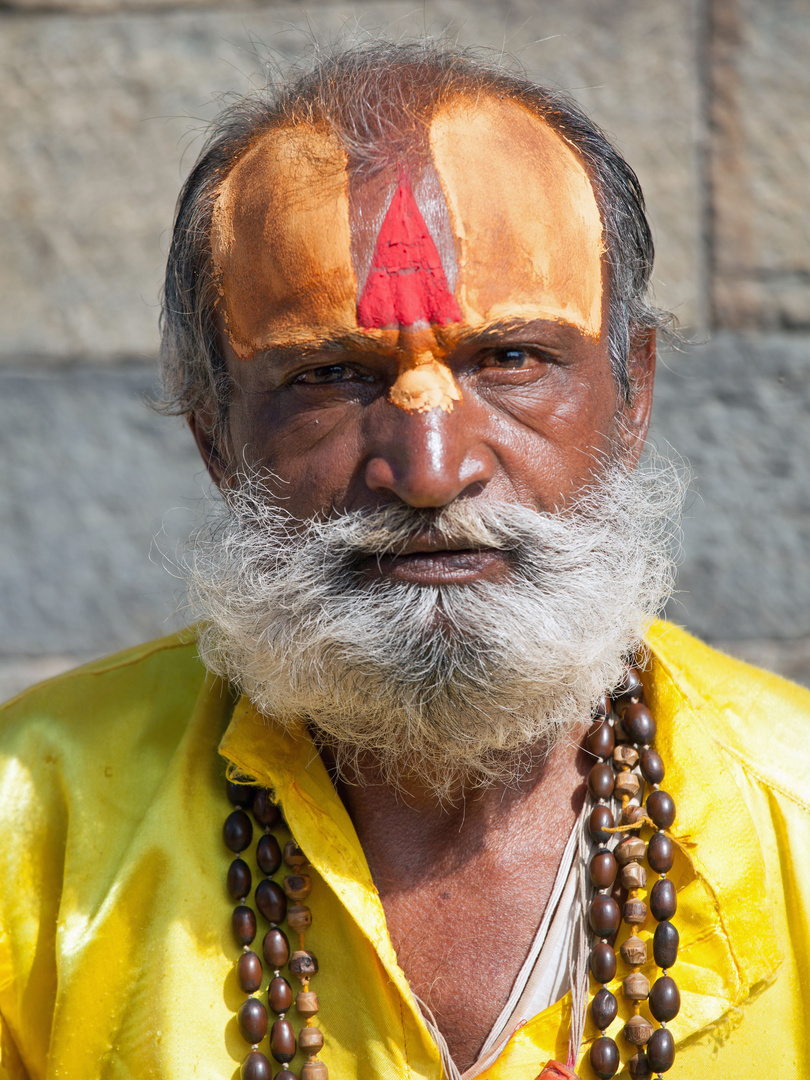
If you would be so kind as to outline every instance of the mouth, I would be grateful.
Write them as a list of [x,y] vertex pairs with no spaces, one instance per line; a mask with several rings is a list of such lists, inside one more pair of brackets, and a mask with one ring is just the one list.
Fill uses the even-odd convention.
[[477,581],[501,581],[509,572],[511,559],[508,552],[497,549],[451,548],[444,546],[414,541],[395,554],[373,555],[365,557],[359,564],[359,569],[366,578],[373,580],[394,580],[428,586],[459,584]]

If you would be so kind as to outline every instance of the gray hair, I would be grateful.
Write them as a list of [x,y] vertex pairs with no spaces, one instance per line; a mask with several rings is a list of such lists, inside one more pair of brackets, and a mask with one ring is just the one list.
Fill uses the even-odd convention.
[[202,151],[180,194],[167,266],[161,320],[160,397],[153,405],[167,415],[185,415],[203,408],[212,413],[214,441],[225,432],[231,387],[214,320],[216,289],[210,244],[212,214],[221,183],[242,153],[262,132],[286,123],[310,120],[326,121],[340,134],[352,168],[373,172],[407,149],[425,123],[423,114],[461,90],[502,95],[522,102],[568,140],[577,150],[590,175],[602,216],[610,281],[608,347],[616,383],[627,401],[633,390],[628,361],[632,346],[650,331],[664,329],[672,320],[671,314],[652,305],[647,298],[654,257],[654,247],[638,178],[607,138],[568,95],[535,84],[472,51],[427,39],[408,43],[375,42],[319,59],[308,72],[233,101],[213,123]]

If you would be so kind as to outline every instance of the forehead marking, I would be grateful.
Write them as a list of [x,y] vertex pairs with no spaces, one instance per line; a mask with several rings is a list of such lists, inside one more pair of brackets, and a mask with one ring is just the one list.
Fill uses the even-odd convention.
[[408,327],[417,324],[443,324],[462,321],[462,314],[454,297],[450,291],[437,248],[416,202],[406,172],[402,169],[393,198],[380,228],[369,274],[357,307],[357,324],[365,328]]

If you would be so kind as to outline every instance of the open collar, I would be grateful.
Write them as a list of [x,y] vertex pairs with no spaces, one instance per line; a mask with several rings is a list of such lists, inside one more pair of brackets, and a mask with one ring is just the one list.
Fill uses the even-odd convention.
[[[781,959],[769,912],[764,858],[757,830],[740,787],[747,782],[714,734],[723,727],[709,692],[704,693],[690,683],[681,665],[686,635],[668,624],[657,622],[649,633],[651,663],[644,677],[647,697],[658,724],[657,744],[668,767],[664,786],[675,798],[678,813],[672,834],[679,847],[671,876],[678,895],[677,923],[682,940],[675,974],[681,993],[682,1010],[671,1026],[678,1043],[711,1026],[771,979]],[[220,752],[240,773],[275,791],[294,837],[372,946],[427,1039],[427,1030],[391,944],[380,900],[353,825],[303,723],[287,729],[259,715],[243,696],[220,745]],[[560,1052],[562,1035],[567,1042],[570,994],[519,1028],[485,1078],[500,1080],[525,1059],[537,1063],[537,1049]],[[598,1034],[588,1020],[582,1053]],[[617,1033],[625,1021],[616,1019]]]

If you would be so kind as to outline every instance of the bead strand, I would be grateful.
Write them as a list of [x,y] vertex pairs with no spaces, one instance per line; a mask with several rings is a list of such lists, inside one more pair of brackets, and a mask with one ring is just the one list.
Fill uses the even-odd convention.
[[[626,844],[628,852],[633,839],[639,844],[635,870],[631,861],[626,862],[628,895],[625,918],[631,925],[631,935],[622,948],[623,958],[635,969],[625,979],[625,994],[634,1001],[634,1015],[624,1029],[625,1039],[639,1049],[629,1063],[630,1074],[636,1080],[645,1080],[656,1073],[659,1080],[674,1062],[675,1051],[674,1040],[666,1024],[679,1012],[680,1002],[678,988],[667,972],[677,953],[678,933],[669,920],[677,908],[676,890],[666,875],[673,863],[675,845],[665,832],[674,822],[675,804],[670,795],[659,788],[665,773],[663,761],[652,745],[656,734],[656,723],[645,702],[640,675],[635,669],[629,669],[624,687],[614,700],[623,732],[636,751],[642,778],[652,788],[635,821],[650,824],[656,829],[647,845],[639,836],[622,841],[617,850]],[[640,926],[647,918],[646,905],[636,911],[633,905],[628,909],[631,898],[638,904],[644,903],[635,899],[635,890],[646,885],[646,872],[641,864],[645,848],[650,869],[660,875],[649,893],[649,909],[659,924],[653,940],[654,960],[663,972],[650,990],[649,981],[637,970],[646,960],[646,944],[638,939],[638,946],[630,943],[635,935],[632,922],[635,915]],[[648,999],[651,1014],[661,1025],[656,1029],[639,1013],[641,1001]]]
[[296,1009],[306,1020],[299,1034],[299,1047],[307,1058],[301,1070],[301,1080],[328,1080],[328,1068],[317,1056],[324,1043],[322,1032],[315,1024],[314,1018],[320,1008],[317,995],[309,989],[310,980],[318,971],[318,960],[311,951],[306,949],[305,935],[313,920],[309,907],[300,902],[308,898],[311,889],[311,877],[304,872],[308,862],[304,854],[293,840],[284,847],[284,861],[291,872],[284,878],[284,889],[288,898],[294,902],[288,910],[287,919],[289,927],[298,934],[299,946],[290,959],[290,971],[302,983],[302,989],[296,997]]
[[235,807],[226,820],[223,829],[223,838],[226,846],[238,856],[231,862],[227,876],[227,888],[232,897],[239,901],[232,914],[232,925],[235,936],[243,951],[237,962],[237,977],[241,988],[248,996],[238,1010],[237,1019],[240,1032],[251,1048],[241,1065],[241,1080],[270,1080],[272,1073],[270,1062],[259,1050],[259,1044],[266,1035],[268,1023],[267,1009],[255,995],[261,989],[263,970],[260,959],[250,948],[257,934],[257,922],[255,912],[247,903],[252,884],[252,876],[249,866],[240,856],[250,845],[253,837],[253,825],[245,810],[254,803],[255,789],[246,785],[235,784],[229,781],[227,785],[228,798]]
[[615,777],[608,761],[615,748],[615,733],[609,718],[609,701],[603,696],[594,711],[593,722],[585,740],[585,749],[601,760],[591,768],[588,781],[591,794],[597,801],[589,816],[589,830],[591,837],[597,844],[597,850],[591,859],[589,869],[591,882],[598,891],[590,905],[589,920],[594,934],[599,938],[591,953],[591,970],[596,980],[602,984],[591,1005],[592,1017],[601,1034],[591,1047],[590,1056],[591,1065],[600,1080],[608,1080],[615,1075],[620,1063],[618,1045],[605,1032],[617,1015],[618,1001],[608,987],[616,972],[615,952],[607,940],[618,929],[620,917],[618,905],[611,895],[617,871],[616,857],[606,848],[611,835],[604,830],[614,826],[614,817],[607,803],[614,793]]

